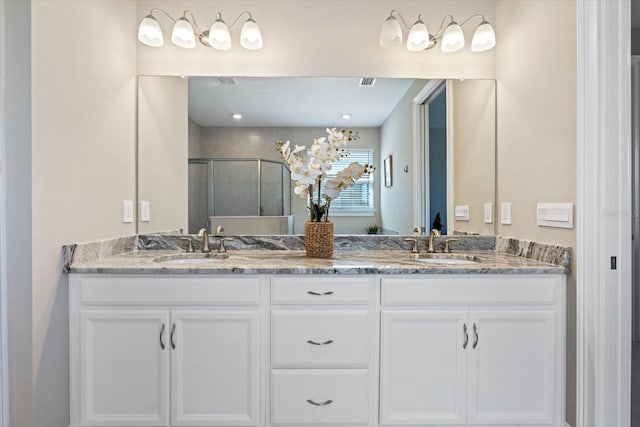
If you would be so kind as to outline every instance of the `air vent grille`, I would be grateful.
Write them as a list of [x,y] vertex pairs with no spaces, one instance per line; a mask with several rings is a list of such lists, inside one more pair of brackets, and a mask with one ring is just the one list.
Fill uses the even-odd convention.
[[376,78],[372,77],[362,77],[360,80],[359,86],[362,87],[370,87],[374,85],[376,80]]
[[213,79],[216,85],[223,86],[235,86],[238,84],[234,77],[217,77]]

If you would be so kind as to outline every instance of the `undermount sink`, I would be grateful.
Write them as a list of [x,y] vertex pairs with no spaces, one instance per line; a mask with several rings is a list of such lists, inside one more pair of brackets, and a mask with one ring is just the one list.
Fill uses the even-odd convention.
[[223,261],[229,257],[228,255],[215,253],[180,253],[182,254],[177,254],[161,256],[154,258],[154,262],[159,262],[159,263],[176,265],[195,264],[206,264],[206,263]]
[[472,255],[444,253],[428,253],[424,254],[413,254],[411,257],[412,260],[428,263],[451,265],[464,265],[475,264],[481,262],[480,258]]

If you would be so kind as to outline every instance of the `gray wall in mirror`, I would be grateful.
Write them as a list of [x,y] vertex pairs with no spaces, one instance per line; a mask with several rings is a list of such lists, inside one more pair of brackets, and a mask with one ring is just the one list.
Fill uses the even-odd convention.
[[[385,188],[381,181],[382,159],[390,154],[412,151],[414,142],[411,129],[413,121],[412,107],[400,103],[412,103],[413,95],[410,91],[423,86],[427,81],[405,79],[393,95],[387,93],[379,98],[387,99],[382,118],[374,122],[342,122],[338,117],[341,112],[349,112],[358,117],[357,102],[353,102],[347,107],[322,105],[324,109],[335,108],[333,122],[323,118],[323,124],[308,122],[291,123],[291,114],[279,112],[277,98],[273,105],[262,105],[272,114],[271,126],[252,126],[250,121],[234,122],[228,118],[243,104],[229,95],[214,97],[210,101],[216,104],[217,115],[226,114],[221,126],[210,126],[202,119],[203,111],[195,112],[196,105],[189,100],[189,112],[183,100],[189,90],[186,81],[177,77],[141,76],[139,80],[139,94],[154,93],[155,105],[149,102],[139,103],[138,165],[138,199],[152,204],[150,221],[138,221],[139,233],[161,232],[180,229],[193,233],[197,223],[204,226],[203,219],[194,219],[196,211],[201,215],[209,209],[209,201],[192,199],[188,182],[199,181],[187,166],[189,159],[260,159],[280,161],[279,155],[274,149],[275,142],[284,138],[294,144],[310,146],[314,138],[324,136],[324,126],[344,127],[360,131],[360,139],[350,144],[351,148],[369,148],[374,149],[375,213],[367,216],[333,216],[337,234],[364,234],[367,226],[378,223],[389,233],[407,233],[413,225],[385,227],[385,223],[392,224],[393,209],[381,209],[391,192],[411,210],[417,197],[411,185],[401,185],[402,180],[396,180],[393,187]],[[455,95],[447,106],[449,128],[448,164],[456,166],[455,174],[448,175],[455,184],[455,191],[468,204],[467,195],[475,194],[479,200],[495,204],[495,83],[491,80],[466,80],[462,82],[449,81],[447,85]],[[303,233],[307,212],[305,200],[291,194],[289,209],[293,217],[293,232]],[[251,208],[244,196],[260,192],[256,185],[252,190],[241,190],[243,197],[232,197],[220,202],[234,213]],[[449,230],[493,234],[494,224],[484,224],[481,219],[463,224],[448,225]],[[416,171],[403,172],[403,159],[396,154],[394,158],[394,174],[412,175]],[[170,161],[168,155],[162,156],[163,162],[158,164],[150,153],[176,153],[176,146],[180,155]],[[244,229],[256,231],[256,226],[238,227],[237,220],[227,234],[242,234]],[[172,118],[166,117],[166,103],[181,111]],[[198,169],[198,179],[204,184],[207,179],[204,170]],[[200,88],[205,83],[215,87],[219,82],[207,82],[197,77]],[[172,135],[172,141],[158,141],[158,135]],[[171,191],[165,191],[160,187],[167,182],[173,183]],[[267,104],[263,99],[251,98],[248,103]],[[261,78],[261,84],[266,84],[279,78]],[[292,105],[288,101],[281,110],[290,111]],[[265,194],[264,198],[285,197],[281,192],[277,197]],[[459,202],[449,199],[448,205],[454,206]],[[271,187],[282,189],[281,184],[272,183]],[[247,173],[238,175],[244,178],[255,175]],[[357,96],[349,92],[348,97],[352,100]],[[492,118],[485,113],[493,108]],[[185,188],[175,188],[176,181]],[[481,124],[492,120],[490,127]],[[465,90],[470,99],[463,100]],[[359,104],[372,104],[366,99]],[[379,79],[381,86],[383,81],[397,79]],[[263,181],[262,190],[269,186]],[[487,82],[493,86],[488,92]],[[313,100],[302,100],[310,105]],[[227,113],[220,112],[226,105]],[[233,207],[234,202],[244,206]],[[371,117],[380,112],[370,112]],[[469,149],[473,154],[465,156]],[[479,89],[474,89],[474,81]],[[401,126],[406,129],[393,129]]]

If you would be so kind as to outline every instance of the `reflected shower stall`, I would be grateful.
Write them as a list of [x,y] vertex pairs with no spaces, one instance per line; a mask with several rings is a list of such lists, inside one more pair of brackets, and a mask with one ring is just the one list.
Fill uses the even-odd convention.
[[292,222],[291,211],[290,171],[286,165],[281,162],[262,159],[236,159],[198,158],[189,160],[188,169],[188,201],[189,233],[197,233],[200,228],[206,228],[212,233],[218,225],[223,225],[227,234],[286,234]]

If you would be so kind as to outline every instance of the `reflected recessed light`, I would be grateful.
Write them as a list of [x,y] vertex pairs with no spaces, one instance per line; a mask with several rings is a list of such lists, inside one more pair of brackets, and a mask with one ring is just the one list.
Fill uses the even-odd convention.
[[238,120],[242,119],[242,115],[238,113],[233,114],[232,117],[237,120]]
[[345,120],[349,120],[352,116],[351,114],[347,113],[343,113],[341,116],[341,118]]

